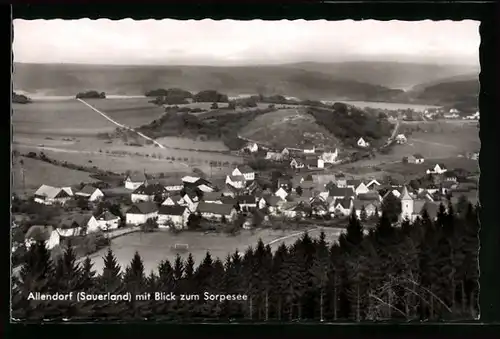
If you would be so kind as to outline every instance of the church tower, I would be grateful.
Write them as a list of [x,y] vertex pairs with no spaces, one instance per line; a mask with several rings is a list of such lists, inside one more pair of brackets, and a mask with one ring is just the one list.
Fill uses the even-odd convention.
[[401,195],[401,218],[403,219],[407,219],[411,220],[411,218],[414,212],[414,202],[408,191],[407,187],[405,186],[404,185]]

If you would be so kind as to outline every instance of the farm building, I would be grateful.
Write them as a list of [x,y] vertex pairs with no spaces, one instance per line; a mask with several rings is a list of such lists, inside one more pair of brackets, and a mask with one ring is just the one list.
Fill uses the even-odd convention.
[[250,152],[251,153],[253,153],[258,152],[259,148],[259,146],[255,143],[251,143],[247,144],[244,148],[244,150],[246,150]]
[[128,175],[125,180],[125,188],[132,190],[136,189],[142,185],[146,185],[147,183],[147,178],[145,174],[146,173],[133,173],[135,174]]
[[236,218],[237,212],[234,206],[229,204],[208,203],[202,202],[198,205],[197,212],[203,217],[207,219],[216,220],[220,220],[224,218],[229,222],[232,221]]
[[75,196],[78,196],[86,198],[90,201],[92,202],[97,201],[103,198],[104,196],[103,192],[98,188],[94,187],[90,185],[85,185],[81,190],[75,193]]
[[116,229],[119,227],[120,223],[120,217],[116,216],[112,213],[108,211],[104,211],[104,212],[97,216],[96,219],[100,229],[105,231],[109,230]]
[[252,209],[257,207],[256,197],[255,197],[251,195],[241,195],[236,197],[236,200],[238,204],[242,210],[247,210]]
[[293,158],[290,163],[290,167],[296,169],[301,169],[305,167],[305,164],[299,159]]
[[406,158],[408,163],[416,164],[420,164],[424,162],[424,157],[420,154],[414,154],[412,155],[411,155]]
[[25,246],[28,250],[34,243],[39,242],[43,242],[48,250],[50,250],[56,246],[60,244],[60,236],[57,229],[51,226],[37,225],[32,225],[28,230],[25,235]]
[[347,188],[350,188],[354,190],[356,194],[356,195],[361,194],[363,194],[369,192],[369,190],[366,186],[361,180],[351,179],[352,180],[347,180],[346,184]]
[[126,224],[138,225],[146,223],[147,219],[156,218],[158,214],[158,208],[156,204],[152,202],[140,202],[133,205],[126,213]]
[[350,214],[352,210],[353,206],[353,199],[348,198],[346,197],[347,198],[334,199],[330,205],[329,208],[329,212],[341,216],[346,216]]
[[179,179],[175,178],[159,178],[161,179],[150,180],[149,179],[148,184],[158,184],[163,186],[167,192],[171,193],[176,192],[178,192],[182,190],[184,186],[182,182]]
[[244,177],[246,181],[250,181],[255,180],[255,171],[247,165],[239,165],[241,166],[237,166],[232,172],[232,176],[242,176]]
[[370,144],[367,142],[361,137],[360,137],[357,142],[357,145],[360,147],[364,148],[369,147]]
[[447,182],[457,182],[457,175],[452,171],[447,171],[442,174],[442,176],[444,181]]
[[358,218],[360,218],[362,209],[364,207],[367,217],[375,216],[377,212],[380,217],[381,213],[381,205],[380,201],[374,200],[375,201],[371,201],[359,200],[357,199],[353,201],[353,207]]
[[337,162],[338,156],[338,149],[335,149],[333,152],[329,151],[323,152],[321,155],[321,159],[322,159],[324,163],[334,164]]
[[429,174],[442,174],[447,171],[447,169],[444,164],[437,164],[432,168],[427,169],[426,173]]
[[238,189],[241,189],[245,187],[246,181],[245,177],[242,175],[228,175],[227,174],[225,183],[234,187]]
[[378,201],[382,201],[382,198],[378,192],[374,190],[370,190],[369,192],[357,194],[357,198],[358,200],[371,201],[369,200]]
[[314,144],[310,143],[306,143],[305,145],[304,143],[302,150],[303,148],[303,153],[307,154],[311,154],[315,153],[316,149]]
[[355,194],[354,190],[351,188],[343,187],[345,188],[337,187],[332,187],[329,191],[329,196],[335,199],[350,198],[354,198]]
[[61,221],[61,226],[59,230],[59,234],[64,237],[79,236],[94,233],[100,230],[99,224],[94,216],[90,214],[77,214],[70,216]]
[[320,158],[309,158],[304,160],[304,164],[306,165],[308,169],[323,169],[324,167],[324,161]]
[[182,206],[160,206],[158,213],[158,224],[160,228],[167,227],[170,222],[175,228],[179,229],[186,228],[187,224],[190,213],[189,208]]
[[286,204],[283,208],[283,215],[288,218],[302,218],[306,216],[309,210],[308,206],[304,205],[305,204],[294,202],[289,203],[291,204]]
[[182,197],[180,194],[176,194],[168,197],[163,201],[162,205],[167,206],[172,206],[177,205],[182,201]]
[[206,192],[208,193],[204,193],[202,198],[201,201],[208,203],[222,203],[222,194],[219,192]]
[[43,185],[34,193],[34,202],[47,205],[60,204],[64,205],[71,197],[67,190],[58,187],[54,187],[47,185]]
[[165,187],[159,184],[151,184],[149,185],[142,185],[137,188],[131,195],[131,202],[136,203],[142,201],[153,201],[155,197],[159,196],[159,197],[163,198],[167,193]]
[[184,176],[181,180],[184,185],[189,184],[194,185],[202,178],[190,176]]
[[278,211],[280,201],[284,201],[279,197],[270,195],[259,199],[258,202],[258,207],[259,209],[263,209],[267,208],[268,212],[269,213],[273,215]]
[[265,159],[267,160],[276,161],[280,161],[284,160],[284,155],[278,152],[277,152],[267,151]]
[[178,203],[180,206],[184,206],[188,207],[191,212],[194,212],[199,201],[199,197],[197,196],[195,192],[186,192],[182,198]]

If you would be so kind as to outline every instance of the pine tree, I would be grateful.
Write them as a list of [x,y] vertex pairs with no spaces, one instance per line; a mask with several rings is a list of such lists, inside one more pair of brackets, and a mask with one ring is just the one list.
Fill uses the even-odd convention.
[[[312,277],[312,285],[314,289],[319,289],[319,317],[320,321],[325,321],[325,291],[328,281],[328,276],[330,260],[329,255],[328,249],[326,241],[326,236],[324,232],[325,231],[321,231],[319,238],[315,243],[316,247],[314,260],[313,264],[310,268]],[[315,300],[315,303],[318,303],[318,300]]]
[[91,259],[87,256],[84,260],[82,264],[80,280],[79,286],[81,290],[92,292],[95,288],[96,272],[93,268],[93,264]]
[[146,289],[146,280],[143,261],[138,252],[136,251],[129,265],[126,269],[123,278],[124,286],[127,292],[131,293],[132,296],[129,309],[127,313],[128,317],[135,319],[142,318],[144,314],[144,309],[147,309],[148,304],[147,300],[142,300],[142,296]]
[[[169,293],[175,291],[175,286],[174,271],[169,260],[162,260],[158,266],[157,292]],[[175,301],[167,301],[163,302],[157,302],[156,305],[155,310],[157,314],[160,319],[172,319],[172,317],[175,317]]]
[[360,219],[362,222],[366,222],[368,218],[366,210],[364,204],[361,208],[360,213]]
[[[213,280],[213,268],[214,262],[209,252],[207,250],[205,257],[201,263],[197,268],[194,275],[194,283],[197,291],[214,291]],[[210,312],[213,308],[214,302],[207,301],[203,301],[203,298],[200,298],[200,300],[194,307],[194,313],[196,316],[205,318],[209,316]]]
[[283,312],[285,308],[285,287],[287,282],[288,274],[286,270],[286,261],[289,254],[287,246],[282,242],[275,253],[273,257],[272,270],[272,282],[273,280],[272,290],[274,310],[274,317],[278,320],[282,320]]
[[339,238],[339,243],[343,250],[347,251],[351,251],[355,250],[362,241],[364,236],[363,228],[357,217],[354,210],[350,215],[345,235],[343,233]]

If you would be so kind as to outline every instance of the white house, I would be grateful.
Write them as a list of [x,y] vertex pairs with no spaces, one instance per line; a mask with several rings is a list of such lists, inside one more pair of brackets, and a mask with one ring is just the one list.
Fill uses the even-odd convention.
[[66,190],[58,187],[54,187],[46,185],[42,185],[34,194],[34,202],[47,205],[60,204],[64,205],[71,197]]
[[281,153],[285,159],[286,158],[289,157],[290,153],[291,152],[287,149],[289,148],[284,148]]
[[409,155],[407,159],[408,163],[420,164],[424,162],[424,157],[420,154],[416,153],[418,154]]
[[147,183],[147,179],[145,174],[143,173],[133,173],[135,174],[128,175],[125,180],[125,188],[132,190],[136,189],[142,185],[146,185]]
[[281,187],[273,194],[283,200],[285,200],[288,195],[288,192],[282,187]]
[[190,212],[188,208],[184,206],[161,206],[158,211],[158,227],[161,228],[169,227],[170,222],[175,228],[179,229],[186,228]]
[[32,225],[28,230],[25,235],[25,246],[28,250],[34,242],[35,243],[40,241],[44,242],[47,249],[50,250],[56,246],[60,244],[60,236],[58,232],[54,227],[50,226],[36,225]]
[[314,144],[313,144],[308,143],[303,146],[303,153],[310,154],[311,154],[315,153],[316,149]]
[[100,229],[104,231],[115,229],[119,228],[120,222],[120,217],[116,216],[115,215],[108,211],[104,211],[104,212],[97,216],[96,219]]
[[246,179],[244,180],[250,181],[255,180],[255,171],[248,166],[246,165],[239,165],[231,172],[232,176],[242,176]]
[[245,149],[252,153],[254,153],[258,151],[259,149],[258,145],[255,143],[249,143],[249,144],[245,146]]
[[203,196],[202,200],[203,202],[212,203],[223,203],[222,200],[222,193],[220,192],[206,192],[208,193],[204,193]]
[[158,214],[158,208],[156,204],[152,202],[141,202],[133,205],[126,213],[126,224],[137,225],[144,224],[147,220],[152,218],[156,218]]
[[215,190],[215,188],[206,184],[201,184],[198,186],[197,187],[200,191],[208,193],[210,192],[214,192]]
[[344,198],[340,199],[337,199],[333,200],[329,207],[329,212],[341,216],[346,216],[350,214],[352,210],[353,204],[353,200],[349,198]]
[[132,192],[131,197],[131,202],[136,203],[142,201],[153,201],[156,196],[160,196],[162,199],[167,193],[165,187],[159,184],[154,184],[150,185],[142,185]]
[[61,222],[61,226],[59,230],[58,229],[60,236],[66,237],[83,235],[87,234],[94,233],[100,230],[99,224],[94,216],[89,214],[76,214],[69,217]]
[[250,209],[253,209],[257,207],[257,202],[255,197],[251,195],[238,195],[240,196],[236,196],[236,200],[242,210],[247,211]]
[[284,159],[284,155],[282,153],[276,152],[268,151],[265,158],[266,160],[277,161],[281,161]]
[[233,221],[236,218],[237,212],[234,206],[229,204],[208,203],[202,202],[198,204],[197,212],[204,218],[211,220],[221,220],[223,217],[229,222]]
[[351,188],[355,191],[356,195],[367,193],[371,190],[360,180],[347,180],[347,188]]
[[189,176],[185,176],[180,180],[184,183],[182,184],[194,184],[200,180],[200,178],[199,177]]
[[90,185],[85,185],[80,191],[75,193],[75,196],[78,196],[86,198],[90,201],[92,202],[97,201],[103,198],[104,196],[103,192],[98,188],[94,187]]
[[357,144],[360,148],[361,147],[365,148],[369,146],[369,143],[365,141],[362,137],[360,137],[357,142]]
[[427,169],[426,173],[429,174],[442,174],[447,171],[447,168],[442,164],[437,164],[432,168]]
[[324,152],[321,156],[321,158],[325,164],[326,163],[334,164],[337,162],[338,156],[338,149],[334,149],[336,150],[332,152]]
[[405,144],[407,141],[407,139],[405,135],[403,134],[399,134],[395,137],[395,141],[399,144]]
[[184,187],[183,183],[180,179],[174,178],[163,178],[154,182],[162,185],[168,193],[172,193],[181,191]]
[[323,159],[319,158],[311,158],[309,159],[305,159],[304,162],[308,169],[323,169],[324,167],[324,163]]
[[267,208],[269,214],[274,215],[279,211],[279,203],[284,200],[277,196],[267,196],[258,200],[258,209],[262,210],[263,209]]
[[377,212],[379,217],[382,214],[380,201],[372,201],[354,200],[353,203],[353,207],[358,218],[360,218],[362,209],[364,207],[366,214],[367,218],[368,217],[374,216]]
[[353,189],[352,188],[342,187],[332,187],[329,191],[329,196],[335,199],[349,198],[352,199],[355,197],[355,193]]
[[293,159],[292,159],[290,163],[290,167],[296,169],[301,169],[305,167],[305,164],[300,160],[295,158]]
[[238,189],[240,189],[244,188],[246,184],[246,180],[244,176],[242,175],[228,175],[227,174],[225,183],[234,187]]
[[189,192],[185,194],[184,195],[180,201],[178,201],[178,205],[182,206],[186,206],[191,212],[195,211],[199,200],[198,196],[195,193]]
[[381,185],[377,180],[373,179],[367,183],[366,186],[367,188],[372,189],[376,188],[376,187]]

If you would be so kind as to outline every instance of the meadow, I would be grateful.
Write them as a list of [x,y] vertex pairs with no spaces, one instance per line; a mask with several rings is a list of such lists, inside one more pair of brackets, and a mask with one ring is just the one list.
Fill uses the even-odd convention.
[[[21,195],[25,193],[31,194],[43,184],[55,186],[70,186],[84,182],[95,182],[98,181],[89,177],[89,173],[70,169],[46,163],[40,160],[23,157],[15,157],[12,166],[12,190],[17,194]],[[22,173],[22,168],[24,168],[24,186],[23,188]],[[20,160],[24,163],[21,165]]]
[[[161,260],[168,259],[172,264],[177,253],[171,248],[176,244],[186,244],[190,247],[187,253],[178,253],[185,259],[191,252],[196,264],[200,263],[208,250],[214,259],[218,257],[222,260],[237,250],[242,254],[250,246],[255,247],[260,237],[265,244],[269,244],[274,251],[283,242],[289,246],[303,233],[296,230],[284,230],[256,229],[254,230],[242,230],[238,235],[229,235],[216,233],[184,232],[177,234],[162,230],[150,233],[136,232],[113,239],[110,246],[123,270],[130,263],[135,251],[139,252],[144,262],[145,272],[149,272],[156,269]],[[101,273],[103,266],[102,257],[106,254],[107,247],[90,256],[93,260],[96,271]],[[341,231],[340,229],[324,228],[327,241],[336,241]],[[315,238],[319,236],[319,230],[310,230],[309,235]]]
[[154,98],[142,97],[138,97],[136,98],[96,99],[85,99],[86,102],[107,115],[112,119],[127,126],[134,127],[138,127],[147,124],[160,117],[165,111],[163,108],[148,102]]
[[417,112],[422,112],[427,109],[432,108],[438,108],[438,106],[429,105],[411,104],[402,103],[380,102],[355,101],[344,100],[323,100],[322,102],[328,104],[332,104],[336,102],[341,102],[346,104],[355,106],[361,108],[368,108],[388,110],[404,110],[411,109]]
[[13,111],[12,120],[14,135],[19,134],[53,136],[70,136],[68,137],[95,135],[101,132],[112,132],[117,126],[76,100],[72,100],[52,101],[44,101],[34,102],[30,104],[12,104]]

